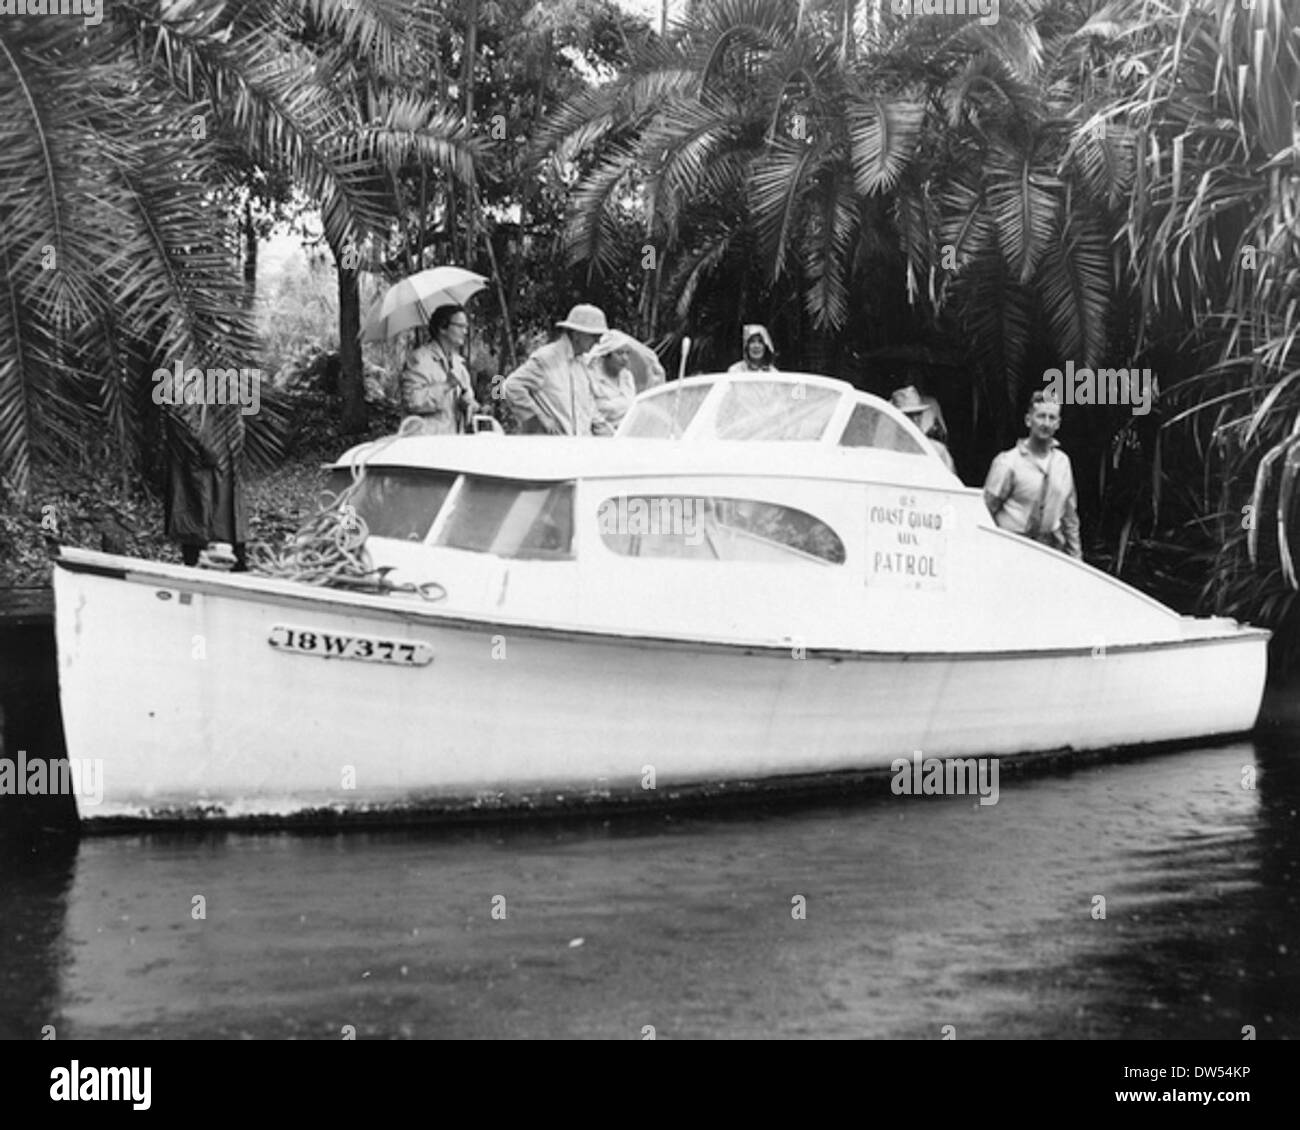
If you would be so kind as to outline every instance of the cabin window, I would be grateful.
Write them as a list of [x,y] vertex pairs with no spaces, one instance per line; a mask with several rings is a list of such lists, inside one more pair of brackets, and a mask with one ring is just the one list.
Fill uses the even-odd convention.
[[[411,468],[399,468],[368,466],[357,492],[350,500],[360,518],[364,520],[371,536],[417,541],[424,541],[457,476],[453,473]],[[346,468],[333,468],[326,487],[335,497],[352,484],[351,471]]]
[[598,507],[597,518],[602,541],[613,553],[630,557],[778,563],[843,564],[846,555],[842,541],[828,525],[809,514],[790,507],[752,500],[706,496],[665,496],[629,495],[608,498]]
[[750,380],[733,382],[728,387],[716,416],[716,435],[723,440],[796,441],[815,441],[821,438],[841,396],[840,391],[812,384]]
[[619,432],[620,436],[639,438],[680,438],[688,427],[711,389],[710,384],[701,386],[675,387],[634,403]]
[[463,486],[450,503],[450,509],[434,544],[440,546],[493,554],[504,558],[564,560],[572,558],[573,505],[574,489],[572,482],[552,483],[534,483],[466,475]]
[[925,449],[896,421],[873,405],[859,404],[854,410],[839,442],[839,446],[854,447],[872,447],[913,454],[926,454]]

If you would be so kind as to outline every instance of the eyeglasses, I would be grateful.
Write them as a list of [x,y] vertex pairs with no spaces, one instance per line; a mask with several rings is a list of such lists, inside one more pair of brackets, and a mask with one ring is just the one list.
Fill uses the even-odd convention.
[[469,322],[454,322],[452,323],[448,323],[448,328],[459,329],[469,329]]

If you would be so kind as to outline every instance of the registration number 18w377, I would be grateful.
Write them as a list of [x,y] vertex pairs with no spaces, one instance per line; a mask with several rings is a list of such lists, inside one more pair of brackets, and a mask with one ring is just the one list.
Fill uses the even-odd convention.
[[342,635],[311,629],[275,624],[271,629],[268,638],[269,645],[279,650],[321,657],[416,666],[428,665],[433,660],[433,650],[429,643],[392,640],[369,636]]

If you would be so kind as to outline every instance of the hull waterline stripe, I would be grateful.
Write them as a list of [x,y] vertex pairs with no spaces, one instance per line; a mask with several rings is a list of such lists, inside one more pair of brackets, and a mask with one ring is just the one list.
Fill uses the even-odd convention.
[[[234,814],[200,805],[100,816],[83,808],[79,812],[80,832],[91,835],[148,834],[182,829],[198,832],[256,829],[311,832],[332,828],[427,826],[603,820],[613,815],[631,818],[650,813],[726,805],[734,809],[750,805],[839,803],[847,798],[868,803],[887,795],[893,768],[883,767],[680,782],[653,794],[638,789],[587,794],[555,789],[499,793],[486,802],[481,796],[448,796],[421,802],[361,803],[346,807],[287,807],[280,813]],[[1249,737],[1250,730],[1234,730],[1199,736],[1117,746],[1077,749],[1065,746],[1001,756],[1001,775],[1010,782],[1094,764],[1124,763],[1203,746],[1218,748]]]

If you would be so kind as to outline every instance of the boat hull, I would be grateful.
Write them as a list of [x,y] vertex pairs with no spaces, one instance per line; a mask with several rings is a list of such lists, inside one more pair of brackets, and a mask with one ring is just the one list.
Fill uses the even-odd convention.
[[[129,569],[63,563],[54,571],[60,680],[68,756],[101,764],[102,798],[78,797],[79,814],[87,822],[377,817],[579,801],[652,801],[697,786],[888,769],[899,758],[1011,757],[1045,751],[1202,740],[1251,730],[1263,695],[1268,633],[1255,630],[1151,645],[1035,651],[895,653],[820,650],[617,635],[451,616],[411,600],[346,595],[161,566]],[[298,653],[283,646],[306,632],[335,639],[372,639],[428,663],[395,663]]]

